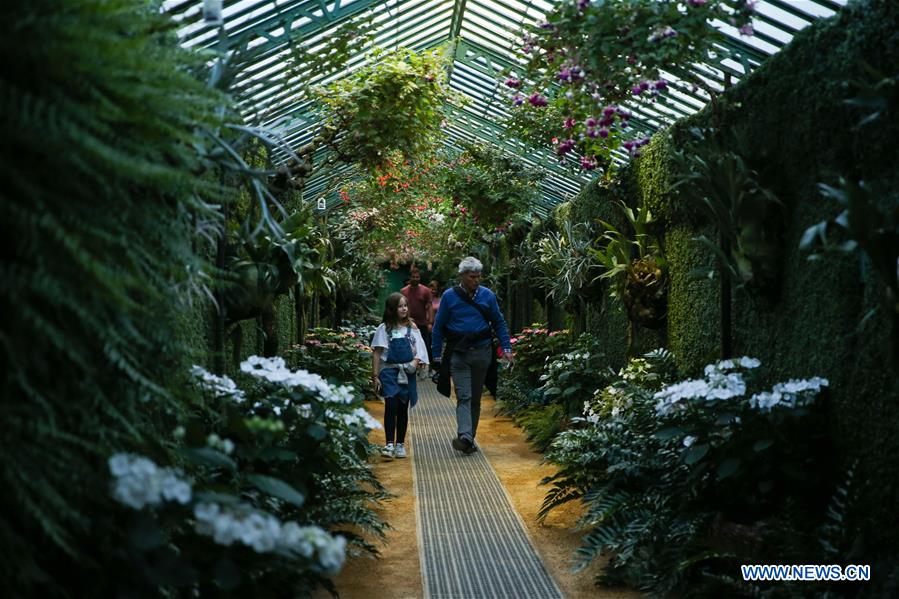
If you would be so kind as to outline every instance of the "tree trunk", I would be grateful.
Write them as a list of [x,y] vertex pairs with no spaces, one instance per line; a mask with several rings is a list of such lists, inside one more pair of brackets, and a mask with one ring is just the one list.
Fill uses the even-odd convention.
[[[224,374],[225,368],[225,326],[224,291],[219,285],[214,294],[216,304],[213,316],[213,333],[212,337],[213,369],[215,373],[220,375]],[[217,240],[215,265],[219,272],[223,271],[225,266],[225,240],[223,236]]]
[[302,294],[300,286],[296,285],[294,288],[294,297],[296,316],[297,338],[297,343],[302,346],[305,342],[306,320],[306,300],[304,294]]
[[279,343],[275,308],[274,304],[263,311],[261,318],[262,330],[264,335],[263,346],[263,357],[273,357],[277,356]]
[[[724,262],[719,262],[720,289],[720,295],[719,299],[720,313],[721,353],[721,359],[729,359],[732,355],[732,305],[731,301],[732,291],[732,282],[728,271],[727,266]],[[731,252],[729,241],[721,234],[719,234],[719,242],[722,251],[729,261]]]

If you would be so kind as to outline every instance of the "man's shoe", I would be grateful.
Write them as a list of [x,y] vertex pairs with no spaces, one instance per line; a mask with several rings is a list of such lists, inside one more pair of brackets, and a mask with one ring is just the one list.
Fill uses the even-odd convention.
[[395,449],[393,443],[389,443],[381,449],[381,453],[383,457],[389,459],[393,459],[395,454]]
[[407,458],[407,453],[402,442],[395,445],[395,458]]
[[461,452],[470,453],[469,450],[472,446],[472,443],[466,438],[460,437],[456,437],[451,441],[452,447],[456,450]]
[[469,455],[478,451],[478,447],[472,442],[469,446],[469,447],[463,450],[463,454]]

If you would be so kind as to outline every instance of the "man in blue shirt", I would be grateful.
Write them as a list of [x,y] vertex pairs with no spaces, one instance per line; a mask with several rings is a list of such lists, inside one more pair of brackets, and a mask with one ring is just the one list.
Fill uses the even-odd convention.
[[[455,385],[456,401],[457,437],[452,440],[453,448],[467,454],[473,453],[477,448],[474,441],[480,414],[481,396],[488,370],[496,368],[496,355],[491,348],[494,332],[503,350],[504,360],[513,360],[508,328],[499,308],[496,296],[490,289],[480,286],[482,263],[474,257],[467,257],[459,263],[460,285],[444,293],[435,319],[432,334],[433,363],[440,364],[441,380],[437,389],[449,397],[449,375]],[[445,356],[443,344],[445,339],[447,345]]]

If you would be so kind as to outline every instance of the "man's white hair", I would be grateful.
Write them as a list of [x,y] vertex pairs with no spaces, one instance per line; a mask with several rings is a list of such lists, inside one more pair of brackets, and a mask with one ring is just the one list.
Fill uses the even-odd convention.
[[467,272],[481,272],[483,268],[482,263],[476,258],[472,256],[468,256],[462,260],[459,264],[458,269],[459,274]]

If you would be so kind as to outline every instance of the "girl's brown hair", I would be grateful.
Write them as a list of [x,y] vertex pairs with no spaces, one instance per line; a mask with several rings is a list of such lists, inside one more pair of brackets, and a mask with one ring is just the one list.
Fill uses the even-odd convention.
[[399,316],[398,311],[400,303],[406,297],[401,293],[395,292],[389,295],[385,303],[385,308],[382,321],[385,325],[388,331],[401,326],[413,327],[409,311],[406,317],[401,323]]

